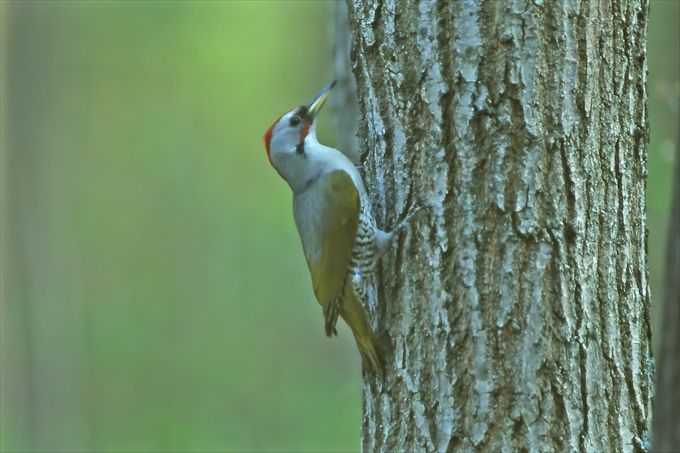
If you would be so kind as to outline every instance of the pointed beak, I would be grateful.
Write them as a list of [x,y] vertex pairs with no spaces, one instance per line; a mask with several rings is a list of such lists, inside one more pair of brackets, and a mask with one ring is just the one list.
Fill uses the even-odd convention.
[[336,81],[333,81],[325,87],[318,93],[315,95],[308,105],[308,115],[313,119],[315,118],[326,100],[332,89],[336,83]]

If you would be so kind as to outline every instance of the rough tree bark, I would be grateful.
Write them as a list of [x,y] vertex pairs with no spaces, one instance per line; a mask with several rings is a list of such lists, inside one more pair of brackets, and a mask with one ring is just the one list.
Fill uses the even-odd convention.
[[643,451],[649,444],[654,365],[651,353],[645,219],[645,167],[648,132],[646,105],[646,35],[648,4],[646,0],[535,2],[523,1],[348,0],[352,45],[351,60],[359,97],[359,141],[366,182],[380,227],[390,229],[414,201],[432,206],[432,216],[419,219],[412,231],[403,234],[382,262],[369,308],[386,351],[389,370],[384,385],[364,383],[363,450],[369,451]]

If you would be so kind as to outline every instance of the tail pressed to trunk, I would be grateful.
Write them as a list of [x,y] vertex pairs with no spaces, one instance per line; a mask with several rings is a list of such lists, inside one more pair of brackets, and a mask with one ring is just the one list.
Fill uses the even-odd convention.
[[372,328],[367,314],[360,300],[354,295],[354,291],[349,291],[345,298],[340,315],[350,327],[354,335],[359,350],[361,355],[364,368],[368,373],[382,380],[384,375],[385,365],[384,351]]

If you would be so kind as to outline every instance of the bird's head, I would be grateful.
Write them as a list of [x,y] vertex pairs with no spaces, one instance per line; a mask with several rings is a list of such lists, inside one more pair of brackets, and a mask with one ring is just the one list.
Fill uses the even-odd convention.
[[310,139],[316,140],[315,120],[320,110],[336,82],[333,81],[316,94],[309,103],[300,106],[282,115],[267,131],[263,137],[268,157],[273,167],[281,173],[281,166],[291,162],[291,160],[305,158],[305,140]]

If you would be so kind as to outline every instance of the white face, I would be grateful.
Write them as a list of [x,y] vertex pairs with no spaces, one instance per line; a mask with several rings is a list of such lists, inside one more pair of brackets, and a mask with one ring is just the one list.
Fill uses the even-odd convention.
[[315,138],[315,128],[313,118],[309,115],[307,106],[301,106],[283,115],[266,133],[264,139],[270,161],[281,177],[286,180],[294,191],[297,187],[306,177],[310,170],[310,160],[307,147],[305,147],[305,138]]
[[302,106],[295,109],[282,116],[274,126],[272,131],[270,145],[270,159],[274,165],[280,154],[303,152],[302,146],[298,151],[299,145],[303,142],[311,127],[312,121],[306,117],[306,107]]
[[265,145],[270,162],[282,177],[292,185],[292,179],[309,170],[309,161],[305,147],[305,142],[308,137],[312,146],[316,142],[315,125],[314,120],[336,82],[333,81],[316,94],[308,104],[299,107],[285,114],[268,129],[264,136]]

